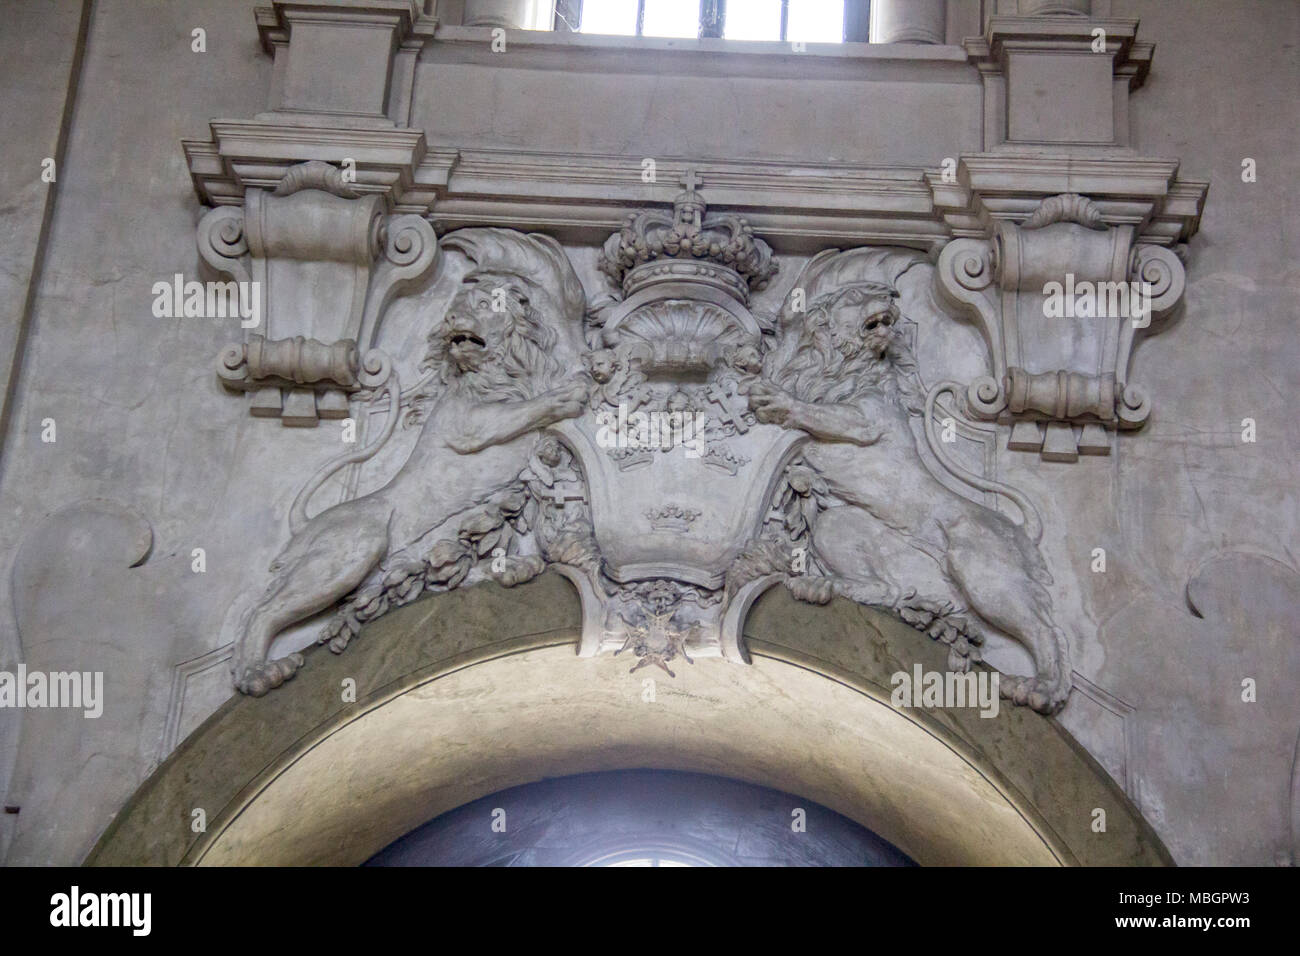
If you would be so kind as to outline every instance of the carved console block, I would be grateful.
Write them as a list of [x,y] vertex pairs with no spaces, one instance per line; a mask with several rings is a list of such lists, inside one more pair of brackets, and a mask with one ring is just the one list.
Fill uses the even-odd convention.
[[1184,289],[1184,268],[1173,250],[1151,244],[1135,244],[1135,228],[1130,224],[1108,225],[1099,206],[1083,196],[1068,194],[1045,198],[1024,222],[998,221],[991,239],[957,239],[943,248],[935,275],[936,290],[942,300],[977,323],[989,349],[992,374],[970,383],[965,397],[974,416],[1012,424],[1009,449],[1040,451],[1047,460],[1074,461],[1081,454],[1109,454],[1115,429],[1140,428],[1151,412],[1151,402],[1141,388],[1128,382],[1128,365],[1138,337],[1158,330],[1180,302]]
[[324,162],[310,162],[290,168],[273,193],[249,188],[243,209],[224,205],[207,214],[198,227],[198,247],[203,260],[218,273],[248,283],[262,327],[249,330],[246,342],[224,350],[218,362],[218,375],[228,387],[252,392],[251,414],[280,418],[285,425],[312,426],[321,418],[347,417],[349,392],[358,389],[359,356],[369,351],[390,298],[409,284],[423,280],[432,272],[438,247],[431,226],[418,215],[386,216],[381,195],[359,195],[344,180],[341,170]]

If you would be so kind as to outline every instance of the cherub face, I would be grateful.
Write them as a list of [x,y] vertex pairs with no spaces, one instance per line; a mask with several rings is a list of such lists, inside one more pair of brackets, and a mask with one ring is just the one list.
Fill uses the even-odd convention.
[[690,411],[692,407],[689,397],[682,390],[677,390],[670,395],[666,403],[667,409],[671,412]]
[[539,441],[536,451],[537,457],[544,464],[552,468],[558,467],[563,458],[563,451],[559,441],[552,437],[548,436]]
[[612,349],[601,349],[591,352],[587,357],[587,364],[595,381],[602,384],[609,382],[613,378],[618,366],[618,356]]

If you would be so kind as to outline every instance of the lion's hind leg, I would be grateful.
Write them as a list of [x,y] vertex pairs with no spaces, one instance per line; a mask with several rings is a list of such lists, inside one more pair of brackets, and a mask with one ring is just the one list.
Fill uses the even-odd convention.
[[1066,635],[1053,619],[1051,597],[1031,566],[1033,555],[1025,555],[1024,543],[1015,537],[1020,531],[1009,525],[1004,532],[964,518],[949,528],[950,548],[947,557],[948,571],[968,601],[971,609],[988,623],[1025,646],[1035,662],[1034,677],[1004,675],[1001,681],[1001,695],[1048,715],[1060,710],[1071,691],[1071,676]]
[[295,535],[273,563],[274,578],[261,598],[250,608],[241,623],[232,664],[237,689],[252,696],[261,696],[291,678],[303,662],[301,654],[292,654],[276,660],[268,660],[271,643],[280,632],[326,608],[355,589],[386,554],[388,547],[387,513],[364,501],[346,503],[319,515]]

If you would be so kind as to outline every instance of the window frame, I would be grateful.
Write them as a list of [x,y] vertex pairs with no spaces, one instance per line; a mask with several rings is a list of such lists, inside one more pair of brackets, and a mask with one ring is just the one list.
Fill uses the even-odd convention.
[[[727,0],[698,0],[697,37],[703,39],[714,38],[723,40],[725,32]],[[584,0],[556,0],[552,29],[562,32],[580,33]],[[850,21],[869,16],[870,0],[845,0],[840,42],[848,42]],[[789,14],[790,0],[781,0],[781,10],[779,36],[771,40],[755,42],[788,42]],[[644,26],[647,0],[637,0],[635,34],[627,35],[645,39]],[[866,9],[860,13],[851,9],[853,2],[861,2]]]

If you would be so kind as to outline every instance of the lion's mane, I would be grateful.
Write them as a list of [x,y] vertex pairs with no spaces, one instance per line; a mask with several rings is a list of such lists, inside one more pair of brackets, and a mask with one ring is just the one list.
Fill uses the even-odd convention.
[[[914,353],[898,334],[882,358],[863,349],[851,356],[845,356],[833,344],[829,321],[833,308],[844,300],[851,304],[860,304],[894,295],[892,288],[874,283],[850,286],[820,296],[809,305],[792,348],[773,350],[768,356],[767,378],[802,401],[814,403],[850,403],[863,394],[886,392],[913,414],[922,414],[924,406],[924,393]],[[896,327],[901,317],[897,305],[891,302]]]
[[504,310],[492,313],[493,320],[504,322],[504,337],[489,353],[488,360],[480,370],[461,373],[447,355],[446,327],[441,323],[429,333],[421,370],[432,371],[442,386],[462,396],[481,402],[519,401],[533,398],[559,383],[563,369],[553,355],[557,336],[529,302],[524,291],[512,277],[479,273],[466,277],[466,285],[456,296],[468,296],[472,307],[478,309],[488,305],[493,289],[505,289]]

